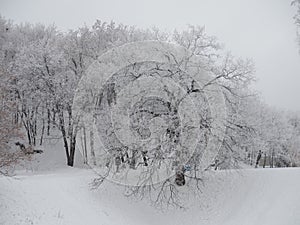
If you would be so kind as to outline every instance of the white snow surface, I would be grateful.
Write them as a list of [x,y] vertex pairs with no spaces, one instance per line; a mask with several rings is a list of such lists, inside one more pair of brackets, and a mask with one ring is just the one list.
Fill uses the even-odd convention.
[[[173,208],[159,208],[151,205],[147,199],[138,200],[131,197],[124,197],[124,187],[106,181],[99,189],[91,189],[90,183],[96,176],[93,170],[82,167],[78,168],[62,167],[49,170],[51,163],[46,164],[42,156],[36,156],[34,160],[45,163],[48,170],[42,168],[35,161],[30,170],[17,171],[14,177],[0,177],[0,225],[7,225],[119,225],[146,225],[150,224],[169,225],[300,225],[300,168],[266,169],[250,169],[231,171],[212,171],[207,173],[204,184],[200,186],[201,193],[188,193],[184,202],[185,209]],[[45,157],[49,155],[46,148]],[[180,187],[182,191],[187,187]]]

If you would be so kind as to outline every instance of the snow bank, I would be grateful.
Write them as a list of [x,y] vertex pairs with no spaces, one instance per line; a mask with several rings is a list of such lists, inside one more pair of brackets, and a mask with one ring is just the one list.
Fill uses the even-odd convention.
[[68,225],[92,225],[96,224],[111,225],[119,225],[123,224],[134,225],[152,224],[177,225],[210,225],[300,225],[300,169],[296,168],[288,169],[256,169],[225,172],[225,171],[210,172],[207,176],[205,184],[202,188],[202,193],[197,196],[193,194],[187,197],[186,209],[170,209],[161,211],[151,205],[146,201],[137,201],[123,196],[121,187],[111,183],[104,184],[100,189],[92,190],[89,184],[95,176],[94,171],[86,169],[66,168],[49,173],[45,171],[28,175],[18,175],[12,178],[0,177],[0,225],[26,225],[24,224],[49,225],[55,224]]

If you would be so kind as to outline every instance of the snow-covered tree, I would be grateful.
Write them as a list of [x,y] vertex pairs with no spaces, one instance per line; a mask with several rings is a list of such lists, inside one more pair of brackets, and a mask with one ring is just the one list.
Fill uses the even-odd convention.
[[297,35],[298,33],[298,42],[300,47],[300,1],[298,0],[293,0],[292,2],[292,6],[293,4],[297,9],[296,15],[294,16],[295,22],[297,26],[298,30]]
[[14,113],[16,105],[14,101],[13,96],[8,87],[5,85],[9,83],[10,77],[7,72],[0,67],[0,81],[1,79],[0,88],[0,174],[6,174],[6,169],[8,169],[11,165],[15,165],[25,155],[20,152],[16,152],[10,151],[11,144],[16,138],[20,138],[22,136],[20,131],[20,127],[14,121]]
[[[86,26],[64,33],[58,32],[54,26],[33,25],[29,24],[17,25],[0,17],[0,62],[2,70],[6,77],[2,84],[10,98],[5,98],[5,103],[12,102],[9,114],[12,118],[12,126],[21,125],[26,131],[24,135],[27,139],[29,145],[42,145],[45,137],[59,130],[63,141],[68,165],[73,166],[76,149],[80,145],[86,150],[84,162],[99,166],[105,165],[108,159],[96,154],[98,145],[94,131],[80,122],[80,119],[72,107],[76,89],[81,78],[86,75],[89,66],[103,54],[113,48],[128,43],[150,40],[156,40],[174,44],[183,47],[189,51],[189,56],[184,63],[188,63],[196,55],[199,61],[196,67],[212,74],[212,78],[203,85],[203,91],[213,85],[217,85],[223,94],[225,99],[227,117],[224,126],[226,127],[224,139],[218,141],[223,143],[215,162],[211,162],[211,168],[230,168],[240,163],[253,164],[255,160],[258,150],[263,151],[268,159],[267,163],[275,167],[279,157],[294,159],[295,166],[298,161],[299,137],[298,133],[297,118],[289,113],[275,110],[261,102],[258,96],[251,91],[250,85],[253,80],[254,68],[251,60],[235,58],[224,50],[215,37],[207,35],[204,28],[199,26],[189,26],[186,30],[169,33],[164,33],[155,28],[146,30],[120,24],[97,21],[91,28]],[[108,106],[113,105],[120,87],[126,83],[131,84],[144,72],[154,77],[158,74],[180,74],[176,67],[167,68],[163,66],[149,63],[148,67],[143,64],[134,65],[122,69],[118,73],[124,80],[119,82],[115,76],[105,85],[101,92],[90,92],[91,99],[99,104],[105,102]],[[181,76],[176,80],[185,88],[188,99],[193,95],[202,100],[203,105],[197,106],[202,117],[201,124],[204,140],[211,127],[210,113],[207,100],[200,92],[200,86],[191,79]],[[136,107],[146,108],[150,105],[160,112],[159,117],[176,116],[170,112],[175,109],[176,104],[171,104],[172,94],[167,87],[164,93],[170,99],[166,102],[156,98],[142,98]],[[131,118],[132,128],[137,135],[143,138],[149,137],[148,121],[153,119],[150,115],[133,110]],[[201,155],[201,148],[194,152],[188,163],[191,168],[196,171],[199,167]],[[176,126],[170,122],[168,130],[168,137],[174,141],[177,134]],[[150,158],[155,158],[159,163],[159,154],[150,157],[141,153],[142,163],[150,165]],[[103,116],[102,129],[110,126]],[[119,150],[115,149],[113,156],[110,160],[115,161]],[[191,178],[198,179],[200,175],[194,174]],[[168,108],[169,103],[175,107]],[[111,141],[118,142],[110,136]]]

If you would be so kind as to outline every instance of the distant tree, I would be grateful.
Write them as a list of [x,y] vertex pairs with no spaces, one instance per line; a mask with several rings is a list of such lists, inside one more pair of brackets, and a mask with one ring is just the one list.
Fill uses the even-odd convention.
[[297,9],[296,16],[295,14],[294,19],[298,29],[298,43],[300,47],[300,0],[293,0],[292,3],[292,5],[296,7]]
[[15,104],[13,100],[10,92],[8,88],[5,84],[7,84],[10,78],[8,74],[0,68],[0,81],[1,79],[0,88],[0,174],[6,174],[6,170],[11,166],[16,164],[16,163],[25,156],[20,152],[16,152],[10,151],[11,140],[12,141],[17,138],[21,138],[21,133],[18,124],[13,123],[14,118],[13,113],[15,109]]

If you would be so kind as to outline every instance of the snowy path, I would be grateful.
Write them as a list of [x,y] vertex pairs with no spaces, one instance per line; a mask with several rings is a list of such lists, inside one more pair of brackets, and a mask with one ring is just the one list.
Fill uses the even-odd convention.
[[13,178],[0,177],[0,225],[23,225],[27,224],[42,225],[54,225],[58,224],[65,225],[97,225],[119,225],[123,224],[134,225],[152,224],[195,225],[300,225],[300,169],[257,169],[234,172],[218,172],[210,174],[211,178],[207,182],[200,197],[190,196],[186,210],[172,209],[161,212],[151,206],[145,201],[136,201],[125,197],[119,192],[120,188],[108,183],[99,190],[91,190],[89,184],[95,175],[92,171],[85,169],[77,169],[67,168],[62,170],[32,175],[19,175]]

